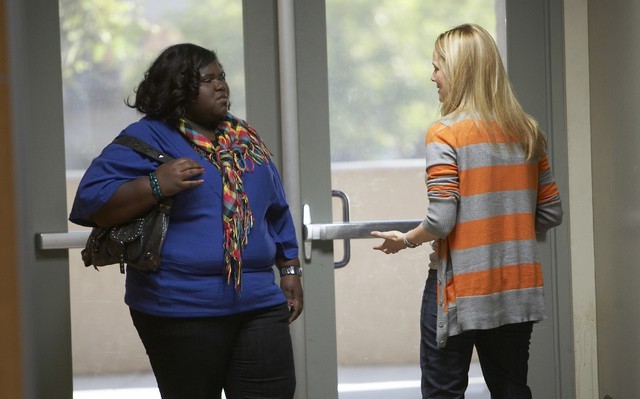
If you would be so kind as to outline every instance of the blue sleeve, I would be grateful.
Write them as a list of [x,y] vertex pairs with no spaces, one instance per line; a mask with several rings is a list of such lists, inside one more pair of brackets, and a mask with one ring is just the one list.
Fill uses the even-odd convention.
[[94,159],[82,178],[77,191],[69,218],[71,222],[85,226],[96,226],[91,220],[91,216],[104,206],[123,183],[145,175],[156,168],[154,162],[129,148],[118,144],[109,144],[98,157]]
[[[69,217],[70,221],[76,224],[92,227],[96,226],[90,218],[104,206],[123,183],[147,175],[158,166],[156,162],[126,146],[111,143],[104,148],[99,156],[94,159],[80,181]],[[144,119],[131,125],[121,133],[135,136],[156,147],[167,151],[167,142],[163,139],[159,130],[163,126],[158,122],[149,121]]]

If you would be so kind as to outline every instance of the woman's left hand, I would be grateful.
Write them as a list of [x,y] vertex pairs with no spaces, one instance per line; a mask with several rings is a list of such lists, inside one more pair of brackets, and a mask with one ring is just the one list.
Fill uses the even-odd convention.
[[380,245],[373,247],[373,249],[382,251],[386,254],[395,254],[401,250],[406,248],[406,246],[403,239],[404,235],[401,231],[388,231],[384,232],[376,231],[372,231],[371,235],[375,237],[383,238],[384,240]]
[[289,324],[298,318],[302,312],[303,308],[303,292],[301,280],[301,277],[294,275],[289,275],[285,276],[282,276],[280,282],[280,286],[287,300],[290,311]]

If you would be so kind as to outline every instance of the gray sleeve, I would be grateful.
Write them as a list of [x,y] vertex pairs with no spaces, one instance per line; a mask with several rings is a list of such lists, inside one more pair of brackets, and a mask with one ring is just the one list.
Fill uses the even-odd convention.
[[426,152],[426,167],[427,173],[426,180],[427,194],[429,202],[427,215],[422,223],[425,230],[440,238],[444,238],[452,231],[456,224],[458,204],[460,197],[456,151],[451,146],[438,142],[432,142],[427,145]]

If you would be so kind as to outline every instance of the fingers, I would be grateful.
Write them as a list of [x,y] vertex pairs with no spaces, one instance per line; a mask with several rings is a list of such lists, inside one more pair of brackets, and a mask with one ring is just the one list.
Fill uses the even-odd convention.
[[185,179],[191,179],[196,176],[200,175],[204,173],[204,168],[197,162],[191,159],[187,158],[182,158],[175,160],[173,165],[168,164],[172,173]]
[[387,239],[385,238],[389,238],[387,233],[385,232],[375,231],[371,231],[370,234],[375,237]]
[[285,295],[290,312],[288,322],[291,323],[299,317],[303,310],[303,291],[300,277],[296,276],[283,276],[281,278],[280,285],[282,290]]
[[386,254],[395,254],[401,250],[399,249],[392,249],[387,247],[383,247],[379,246],[380,247],[374,247],[375,250],[377,250],[381,251]]
[[377,245],[372,248],[375,250],[379,250],[384,252],[386,250],[387,246],[387,240],[384,240],[383,242],[378,245]]
[[183,190],[194,188],[201,184],[205,181],[199,177],[204,173],[204,168],[195,160],[188,158],[180,158],[171,161],[159,166],[156,170],[156,174],[161,190],[165,196],[172,196]]
[[290,311],[290,315],[288,321],[289,325],[290,324],[294,321],[301,315],[303,307],[302,302],[301,300],[288,300],[289,309]]
[[398,231],[388,231],[384,232],[376,231],[372,231],[370,234],[375,237],[385,239],[382,243],[378,245],[373,247],[374,250],[378,250],[386,254],[394,254],[405,248],[404,247],[404,243],[402,240],[402,233]]
[[383,232],[379,231],[371,231],[370,234],[375,237],[397,241],[398,240],[402,240],[402,235],[404,234],[400,232],[395,230],[391,230],[393,231],[387,231]]

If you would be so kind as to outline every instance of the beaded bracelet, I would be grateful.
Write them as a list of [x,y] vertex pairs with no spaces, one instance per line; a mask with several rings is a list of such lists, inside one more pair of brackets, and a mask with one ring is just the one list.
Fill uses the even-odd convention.
[[164,196],[160,188],[156,175],[154,171],[151,171],[149,175],[150,185],[154,196],[158,201],[163,200]]

